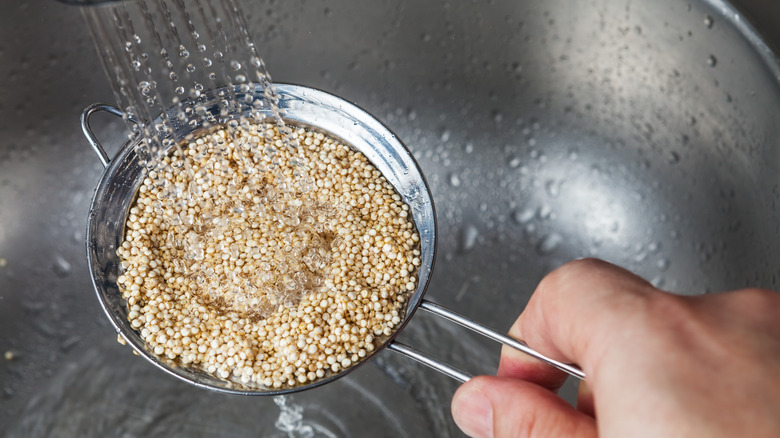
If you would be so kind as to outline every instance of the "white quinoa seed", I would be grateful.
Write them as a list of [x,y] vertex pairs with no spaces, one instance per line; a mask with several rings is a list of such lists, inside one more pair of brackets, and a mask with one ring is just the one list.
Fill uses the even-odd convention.
[[420,262],[419,239],[406,204],[365,156],[323,134],[302,129],[293,129],[292,136],[300,147],[285,147],[275,126],[268,124],[213,131],[192,140],[167,158],[145,178],[126,222],[125,240],[117,251],[123,271],[117,280],[127,304],[129,322],[156,356],[252,387],[279,388],[306,384],[351,366],[375,350],[396,329],[404,315],[406,303],[416,287]]

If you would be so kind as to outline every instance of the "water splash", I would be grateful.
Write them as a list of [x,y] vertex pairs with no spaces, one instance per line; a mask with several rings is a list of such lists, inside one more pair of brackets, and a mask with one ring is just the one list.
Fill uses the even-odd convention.
[[311,424],[303,420],[303,406],[295,403],[290,396],[276,396],[273,401],[280,409],[279,416],[275,423],[275,427],[289,438],[337,438],[337,435],[319,424]]

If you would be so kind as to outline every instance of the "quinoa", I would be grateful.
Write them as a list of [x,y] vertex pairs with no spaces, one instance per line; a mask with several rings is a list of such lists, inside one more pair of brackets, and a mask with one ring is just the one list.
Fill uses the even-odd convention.
[[127,305],[129,322],[157,357],[250,387],[279,388],[307,384],[354,365],[368,355],[396,330],[404,316],[406,304],[417,285],[417,271],[420,264],[419,237],[412,220],[409,206],[364,155],[322,133],[296,128],[289,135],[296,146],[290,146],[273,124],[258,124],[227,127],[199,135],[165,158],[145,177],[127,217],[124,241],[118,249],[122,272],[117,281]]

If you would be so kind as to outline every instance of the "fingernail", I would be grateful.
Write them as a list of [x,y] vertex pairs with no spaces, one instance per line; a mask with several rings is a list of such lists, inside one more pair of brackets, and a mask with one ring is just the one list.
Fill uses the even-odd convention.
[[452,404],[452,410],[454,421],[465,434],[473,438],[488,438],[493,436],[493,412],[491,403],[483,394],[480,390],[463,387],[456,394]]

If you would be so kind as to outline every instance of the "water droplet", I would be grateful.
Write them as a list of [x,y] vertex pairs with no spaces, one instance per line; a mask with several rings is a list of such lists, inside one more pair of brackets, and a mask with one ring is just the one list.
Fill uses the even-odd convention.
[[474,147],[473,143],[470,142],[465,145],[464,150],[467,154],[469,154],[473,153],[474,149]]
[[560,188],[561,184],[560,181],[554,180],[550,180],[545,184],[545,188],[547,193],[550,197],[555,198],[560,194]]
[[55,274],[60,277],[66,277],[71,273],[72,269],[71,263],[67,261],[64,257],[58,254],[55,258],[52,268]]
[[652,253],[657,252],[660,248],[660,244],[657,242],[652,242],[647,246],[647,250]]
[[193,73],[196,69],[194,65],[190,63],[186,67],[187,72]]
[[512,156],[508,162],[508,164],[511,168],[515,168],[519,167],[522,162],[521,158],[517,156]]
[[138,88],[142,95],[147,96],[151,93],[152,84],[148,81],[142,81],[138,83]]
[[450,184],[454,187],[458,187],[461,185],[461,181],[459,176],[457,173],[454,173],[450,174],[449,179]]
[[668,259],[664,258],[662,258],[658,260],[656,264],[658,269],[661,271],[666,271],[669,267],[670,263]]
[[552,233],[543,237],[536,247],[536,250],[539,255],[548,255],[554,252],[562,242],[563,240],[562,236],[556,233]]
[[234,60],[230,62],[230,64],[231,68],[235,71],[237,71],[241,69],[241,63],[235,60]]
[[451,134],[449,130],[445,129],[446,130],[443,130],[441,134],[440,139],[443,142],[447,142],[449,139]]
[[704,19],[704,23],[707,28],[712,28],[714,23],[714,22],[713,18],[709,15],[706,15]]
[[525,224],[529,222],[534,218],[535,214],[535,209],[531,208],[527,208],[522,210],[517,210],[512,213],[512,219],[520,224]]
[[552,208],[548,205],[543,205],[538,209],[538,214],[541,219],[548,219],[552,214]]
[[188,51],[183,45],[179,47],[179,56],[184,59],[188,58],[190,55],[189,51]]
[[469,224],[461,231],[461,245],[460,250],[465,253],[472,250],[476,245],[479,236],[479,232],[477,228],[473,225]]
[[80,336],[76,336],[74,335],[64,340],[60,346],[60,347],[63,352],[67,352],[73,348],[74,346],[80,342],[82,338]]
[[710,55],[707,60],[707,64],[711,67],[715,67],[717,64],[717,59],[714,55]]
[[184,87],[180,86],[175,88],[175,92],[180,95],[183,94],[184,94],[185,90]]

